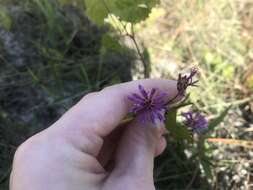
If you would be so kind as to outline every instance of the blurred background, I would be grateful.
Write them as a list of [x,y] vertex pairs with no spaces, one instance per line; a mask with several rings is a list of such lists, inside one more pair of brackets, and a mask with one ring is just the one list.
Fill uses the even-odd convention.
[[187,71],[194,66],[198,67],[200,72],[199,81],[199,87],[192,89],[190,99],[194,106],[203,112],[209,119],[219,118],[215,128],[202,142],[200,147],[197,141],[191,144],[168,137],[168,146],[164,154],[155,160],[155,184],[158,190],[174,190],[187,189],[248,190],[253,189],[253,49],[253,0],[93,0],[0,0],[0,189],[7,190],[13,155],[17,147],[29,137],[49,126],[84,95],[92,91],[96,91],[113,84],[144,78],[159,78],[176,79],[179,72]]

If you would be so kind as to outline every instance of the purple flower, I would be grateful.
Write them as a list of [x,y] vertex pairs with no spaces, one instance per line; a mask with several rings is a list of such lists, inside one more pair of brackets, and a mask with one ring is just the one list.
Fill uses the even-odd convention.
[[179,74],[178,79],[177,86],[178,94],[184,96],[187,88],[190,86],[196,86],[196,83],[199,81],[193,81],[193,77],[198,73],[198,70],[196,68],[192,68],[194,69],[191,69],[191,73],[189,75],[185,75]]
[[141,122],[145,123],[146,122],[152,122],[154,125],[157,121],[164,122],[165,120],[164,113],[166,109],[165,103],[164,99],[166,95],[166,93],[160,93],[157,89],[153,88],[152,88],[150,92],[146,91],[142,85],[138,86],[140,94],[134,93],[130,96],[128,98],[132,103],[133,101],[133,106],[130,112],[136,114]]
[[205,117],[198,112],[193,112],[192,111],[188,112],[182,113],[182,115],[185,119],[185,124],[189,129],[198,134],[200,134],[204,132],[208,129],[208,123]]

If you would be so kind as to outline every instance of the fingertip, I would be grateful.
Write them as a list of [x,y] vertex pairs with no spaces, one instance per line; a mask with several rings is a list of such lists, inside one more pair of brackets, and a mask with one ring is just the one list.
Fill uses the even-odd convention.
[[156,157],[162,154],[166,148],[167,144],[167,141],[166,140],[163,136],[160,138],[155,150],[155,157]]

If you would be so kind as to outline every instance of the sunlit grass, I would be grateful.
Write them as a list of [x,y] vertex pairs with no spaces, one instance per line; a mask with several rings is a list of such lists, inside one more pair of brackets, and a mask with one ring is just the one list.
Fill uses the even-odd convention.
[[[236,171],[236,167],[243,167],[239,164],[233,164],[224,166],[222,162],[216,161],[217,157],[223,157],[231,160],[244,158],[236,155],[244,154],[246,152],[234,152],[234,156],[229,157],[235,146],[243,146],[240,144],[231,144],[223,142],[245,142],[250,134],[244,135],[242,128],[237,128],[235,123],[243,120],[238,114],[238,106],[247,104],[253,100],[251,84],[252,86],[252,49],[253,45],[252,40],[252,18],[253,2],[248,0],[242,1],[216,0],[205,1],[199,0],[187,1],[189,0],[162,0],[162,6],[155,10],[157,14],[151,14],[149,19],[139,27],[139,37],[148,48],[150,54],[152,65],[152,77],[177,78],[177,74],[183,70],[187,71],[194,66],[198,67],[200,72],[198,87],[191,90],[191,100],[197,108],[202,110],[210,119],[221,113],[223,110],[232,105],[229,115],[223,123],[216,130],[211,136],[214,137],[222,137],[217,139],[218,144],[211,144],[207,142],[204,144],[206,153],[210,156],[210,162],[215,161],[215,167],[212,168],[213,177],[209,184],[221,183],[228,184],[230,182],[219,181],[217,176],[223,167],[228,169],[228,173],[223,173],[223,175],[241,175],[239,171]],[[164,160],[161,164],[170,167],[177,167],[168,161]],[[240,182],[235,182],[234,190],[239,188]],[[163,178],[168,181],[172,181],[169,174]],[[182,176],[174,176],[181,181]],[[175,189],[180,188],[178,184]],[[242,178],[246,181],[246,177]]]
[[[149,25],[150,19],[143,25],[145,34],[143,39],[150,51],[153,64],[159,65],[162,57],[168,58],[167,74],[171,72],[169,62],[174,62],[175,67],[186,70],[194,65],[200,68],[200,79],[199,88],[194,90],[191,98],[195,105],[204,111],[210,114],[216,114],[222,111],[225,103],[232,103],[240,98],[237,93],[236,89],[240,87],[240,79],[247,68],[250,49],[244,40],[242,35],[243,29],[240,11],[238,5],[242,6],[239,2],[222,0],[217,1],[213,0],[207,2],[203,1],[188,1],[184,0],[178,1],[168,1],[164,0],[162,8],[166,11],[161,11],[163,14],[156,21]],[[171,75],[176,77],[175,73],[173,70]],[[158,32],[155,30],[159,28]]]

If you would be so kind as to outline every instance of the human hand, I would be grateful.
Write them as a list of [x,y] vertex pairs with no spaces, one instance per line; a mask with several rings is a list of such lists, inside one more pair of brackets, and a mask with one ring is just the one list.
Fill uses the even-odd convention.
[[142,84],[145,88],[150,89],[154,87],[170,93],[168,99],[175,96],[177,89],[175,81],[161,80],[149,80],[136,81],[117,85],[106,88],[102,91],[89,94],[67,112],[55,123],[47,129],[29,139],[20,146],[15,154],[10,181],[10,190],[17,190],[102,190],[154,190],[153,171],[153,163],[154,157],[162,153],[166,146],[166,142],[163,136],[165,130],[164,126],[154,127],[152,123],[143,125],[135,120],[125,124],[119,125],[128,112],[130,105],[126,99],[129,94],[136,91],[138,84]]

